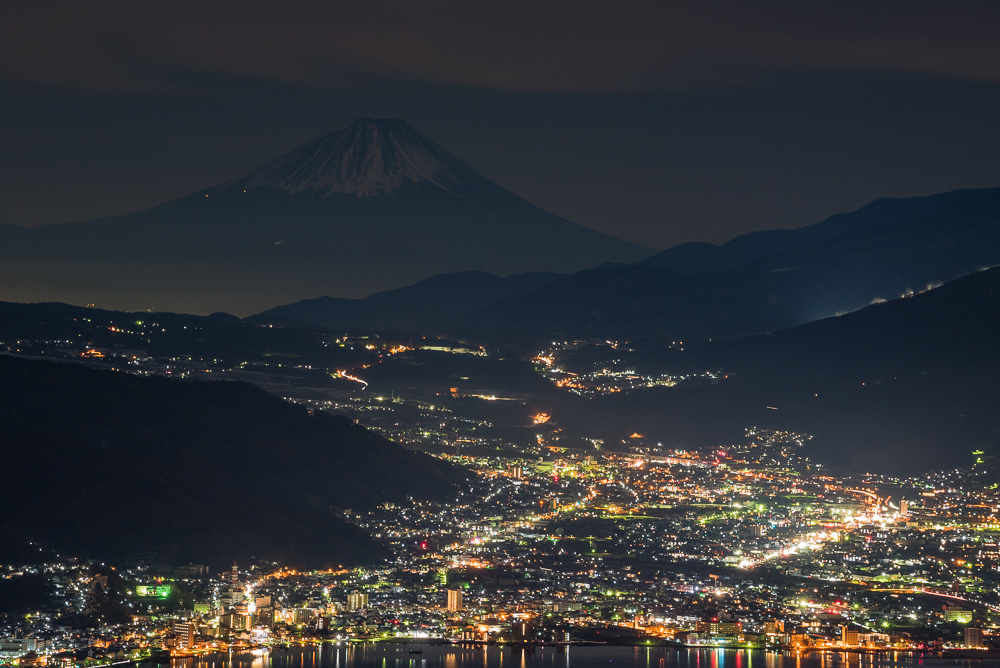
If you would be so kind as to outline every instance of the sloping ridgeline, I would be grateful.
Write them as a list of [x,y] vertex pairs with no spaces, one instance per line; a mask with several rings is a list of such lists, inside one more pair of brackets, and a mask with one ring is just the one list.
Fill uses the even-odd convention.
[[338,508],[364,509],[383,501],[403,501],[408,497],[448,500],[463,472],[424,454],[411,452],[341,417],[309,412],[243,382],[189,382],[95,370],[79,366],[0,356],[0,440],[3,450],[5,489],[3,534],[43,543],[82,556],[120,560],[145,553],[170,564],[193,560],[219,567],[253,556],[308,568],[369,562],[385,557],[386,549],[365,532],[340,520],[333,511]]
[[818,237],[816,241],[755,259],[724,271],[689,275],[658,266],[613,267],[584,271],[546,284],[531,294],[500,300],[462,319],[461,331],[480,338],[542,340],[558,338],[630,338],[652,334],[686,340],[776,331],[863,308],[871,303],[910,294],[1000,264],[1000,188],[954,192],[935,202],[945,204],[933,212],[899,220],[903,216],[928,207],[904,206],[868,225],[872,217],[856,216],[851,225],[838,225],[810,234],[792,235],[800,241]]
[[669,447],[708,446],[741,442],[745,428],[752,426],[809,433],[814,436],[801,451],[820,464],[856,473],[867,471],[892,475],[914,475],[932,469],[950,469],[986,460],[979,470],[989,471],[991,481],[1000,480],[1000,277],[999,267],[968,275],[931,290],[770,334],[724,340],[685,342],[683,352],[657,342],[625,359],[626,364],[646,364],[677,375],[705,369],[721,369],[725,376],[717,382],[691,383],[614,394],[553,410],[552,418],[588,434],[605,428],[605,438],[619,438],[636,431]]

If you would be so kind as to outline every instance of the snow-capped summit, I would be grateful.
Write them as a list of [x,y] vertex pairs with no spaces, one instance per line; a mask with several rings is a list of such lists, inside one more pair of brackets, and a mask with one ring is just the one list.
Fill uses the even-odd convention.
[[342,129],[305,144],[245,175],[219,186],[219,190],[231,191],[264,188],[283,190],[291,194],[306,194],[323,197],[333,194],[347,194],[362,197],[393,193],[409,185],[432,184],[454,194],[471,189],[478,191],[489,190],[492,183],[400,119],[380,119],[364,118]]

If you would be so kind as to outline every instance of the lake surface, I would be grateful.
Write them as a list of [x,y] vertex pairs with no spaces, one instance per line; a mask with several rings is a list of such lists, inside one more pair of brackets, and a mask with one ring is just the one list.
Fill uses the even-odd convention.
[[[817,652],[799,656],[793,653],[722,649],[687,649],[591,646],[517,648],[492,646],[480,648],[418,644],[329,644],[281,649],[209,654],[171,660],[171,668],[821,668],[915,668],[919,666],[968,666],[979,662],[911,655],[903,653],[867,654],[836,652]],[[422,654],[410,654],[409,649],[420,649]]]

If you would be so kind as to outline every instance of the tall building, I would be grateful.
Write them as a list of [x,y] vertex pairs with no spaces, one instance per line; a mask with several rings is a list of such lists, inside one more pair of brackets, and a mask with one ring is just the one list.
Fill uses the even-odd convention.
[[899,507],[900,509],[898,514],[902,517],[906,517],[908,514],[908,503],[905,499],[901,499]]
[[457,612],[463,610],[463,594],[461,590],[447,590],[447,608],[449,612]]
[[230,629],[234,631],[245,630],[249,630],[252,625],[252,620],[249,615],[238,613],[229,613],[219,617],[220,628]]
[[[291,611],[292,624],[302,624],[307,623],[313,619],[317,611],[306,608],[296,608]],[[361,607],[367,607],[367,596],[365,593],[364,598]]]
[[847,625],[841,625],[841,643],[845,646],[858,646],[860,643],[860,639],[859,632],[855,631],[851,631]]
[[180,622],[174,624],[174,632],[177,634],[176,645],[179,649],[189,649],[193,647],[194,643],[195,630],[196,626],[194,622]]
[[349,611],[357,611],[368,607],[368,593],[359,593],[355,592],[348,595],[347,600],[347,606]]
[[521,642],[532,640],[535,638],[535,631],[533,626],[527,621],[522,620],[512,624],[511,629],[511,636],[514,641]]
[[966,647],[974,648],[983,647],[985,646],[983,632],[982,628],[967,627],[964,631],[964,643]]
[[241,614],[247,612],[244,589],[240,587],[239,572],[235,562],[229,576],[229,585],[228,589],[219,593],[219,602],[226,612]]

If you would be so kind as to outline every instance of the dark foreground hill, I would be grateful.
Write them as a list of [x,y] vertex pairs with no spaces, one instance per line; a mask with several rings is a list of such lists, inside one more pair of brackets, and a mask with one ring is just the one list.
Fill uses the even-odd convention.
[[168,563],[193,560],[218,566],[253,557],[309,566],[357,563],[383,558],[385,549],[362,530],[347,524],[334,513],[338,509],[363,509],[384,501],[404,501],[408,497],[447,500],[462,472],[433,458],[407,450],[340,417],[317,413],[287,403],[249,384],[236,382],[191,383],[156,377],[141,377],[62,364],[0,356],[0,433],[4,463],[4,534],[44,543],[76,554],[115,559],[148,554]]
[[653,366],[679,375],[711,369],[720,371],[718,379],[607,397],[557,411],[553,419],[571,423],[586,431],[616,425],[618,438],[635,431],[674,447],[738,443],[745,428],[756,426],[812,434],[804,451],[820,463],[850,470],[900,474],[972,464],[975,450],[994,458],[1000,455],[1000,276],[1000,267],[970,275],[929,291],[768,335],[685,344],[683,351],[660,346],[625,357],[626,364]]
[[610,261],[631,262],[650,255],[652,251],[603,234],[548,213],[495,184],[399,119],[362,119],[348,127],[305,144],[243,176],[139,213],[84,222],[25,228],[0,225],[0,299],[24,302],[59,301],[118,309],[208,313],[221,310],[245,316],[273,306],[325,294],[358,297],[412,283],[439,273],[478,270],[504,275],[537,271],[572,272]]
[[984,451],[991,458],[1000,453],[1000,277],[1000,268],[975,273],[929,291],[734,345],[720,356],[722,361],[741,375],[740,385],[758,385],[746,390],[774,409],[762,409],[789,426],[818,435],[807,451],[831,465],[894,471],[908,471],[968,464],[976,460],[973,451]]

